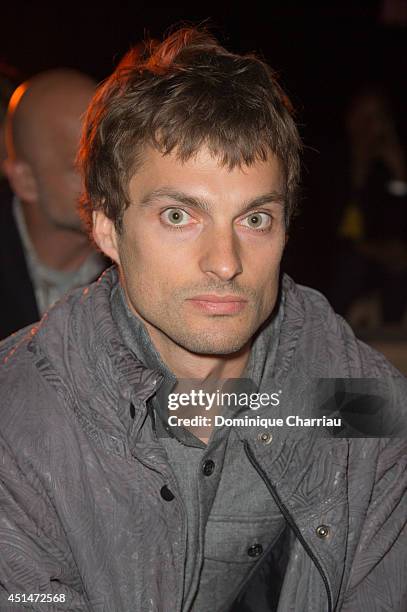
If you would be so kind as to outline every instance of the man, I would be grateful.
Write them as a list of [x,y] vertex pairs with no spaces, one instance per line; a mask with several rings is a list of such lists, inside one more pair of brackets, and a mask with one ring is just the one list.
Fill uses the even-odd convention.
[[80,188],[80,178],[74,163],[79,142],[82,117],[94,92],[95,84],[89,77],[73,70],[59,69],[40,74],[19,86],[10,100],[7,119],[7,157],[5,170],[15,195],[3,194],[0,208],[2,235],[0,250],[0,280],[2,309],[0,339],[24,326],[34,322],[60,297],[71,288],[82,286],[95,279],[105,267],[104,259],[94,250],[83,229],[76,209]]
[[[80,157],[85,179],[83,213],[97,244],[116,264],[98,282],[58,304],[32,333],[22,332],[2,344],[2,437],[0,537],[1,541],[0,580],[3,610],[22,603],[30,609],[121,611],[309,611],[404,610],[406,554],[404,527],[406,516],[402,464],[406,457],[404,439],[328,437],[325,428],[292,431],[291,421],[321,405],[340,404],[345,396],[361,407],[358,396],[347,391],[347,379],[369,377],[388,387],[394,406],[399,407],[404,379],[378,354],[355,339],[350,329],[318,292],[298,286],[279,270],[298,182],[300,140],[286,99],[269,68],[258,59],[230,54],[205,32],[183,29],[151,51],[151,56],[118,70],[97,93],[88,112]],[[249,421],[256,408],[239,403],[242,399],[270,401],[259,413],[275,417],[287,415],[286,427]],[[197,412],[191,421],[173,419],[178,404]],[[208,407],[196,400],[209,397],[215,416],[202,422]],[[323,379],[338,388],[333,400],[324,391]],[[33,592],[49,598],[51,605],[27,599]],[[216,417],[236,419],[236,425],[216,425]],[[231,405],[214,405],[220,396],[232,397]]]

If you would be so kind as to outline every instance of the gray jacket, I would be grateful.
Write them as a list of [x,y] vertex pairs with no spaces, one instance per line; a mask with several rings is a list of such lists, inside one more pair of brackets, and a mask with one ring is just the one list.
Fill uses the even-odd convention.
[[[83,292],[75,292],[48,313],[37,328],[22,331],[1,344],[0,405],[0,610],[70,610],[100,612],[178,612],[181,608],[180,586],[184,569],[185,535],[184,515],[173,476],[161,443],[137,434],[148,421],[146,402],[154,393],[159,373],[145,368],[125,346],[112,319],[109,296],[118,276],[113,268]],[[235,429],[248,457],[263,480],[290,530],[283,544],[284,570],[275,609],[279,612],[407,611],[406,442],[401,438],[334,439],[309,435],[258,436],[257,431],[243,427]],[[378,353],[356,340],[351,330],[318,292],[298,286],[285,276],[283,286],[285,305],[275,363],[275,381],[285,388],[294,389],[297,381],[319,378],[383,378],[396,382],[394,394],[401,409],[404,380]],[[235,609],[263,611],[267,596],[274,573],[268,573],[268,558]],[[56,595],[53,602],[27,601],[29,594]],[[169,482],[175,495],[170,504],[160,492]],[[235,534],[236,551],[245,533]],[[304,402],[292,391],[289,402]],[[16,603],[10,602],[10,594],[20,596]]]

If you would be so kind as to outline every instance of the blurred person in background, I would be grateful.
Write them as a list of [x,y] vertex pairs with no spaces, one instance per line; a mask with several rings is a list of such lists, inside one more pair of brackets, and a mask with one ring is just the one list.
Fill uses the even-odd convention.
[[[333,305],[339,313],[350,318],[350,322],[357,327],[401,324],[407,305],[407,168],[406,159],[386,94],[376,87],[366,87],[352,97],[345,119],[345,125],[347,138],[346,149],[331,168],[332,178],[329,185],[334,225],[336,229],[336,245],[330,294]],[[354,308],[355,300],[374,295],[377,308]]]
[[95,279],[105,267],[105,259],[95,251],[82,227],[77,211],[77,201],[80,190],[80,178],[75,166],[75,158],[80,135],[82,117],[94,92],[95,84],[91,78],[73,70],[59,69],[45,72],[20,85],[11,97],[6,120],[6,135],[7,157],[3,167],[15,196],[4,199],[0,207],[0,290],[2,309],[0,328],[0,339],[35,321],[58,299],[70,289],[82,286]]

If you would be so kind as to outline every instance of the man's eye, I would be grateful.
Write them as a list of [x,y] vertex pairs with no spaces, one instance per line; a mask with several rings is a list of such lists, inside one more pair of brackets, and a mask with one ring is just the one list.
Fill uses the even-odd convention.
[[187,225],[191,218],[191,216],[182,209],[175,208],[171,208],[164,211],[161,215],[163,219],[167,224],[175,226],[183,226]]
[[272,222],[272,218],[269,214],[261,212],[256,212],[251,214],[243,219],[242,224],[252,229],[266,229],[270,227]]

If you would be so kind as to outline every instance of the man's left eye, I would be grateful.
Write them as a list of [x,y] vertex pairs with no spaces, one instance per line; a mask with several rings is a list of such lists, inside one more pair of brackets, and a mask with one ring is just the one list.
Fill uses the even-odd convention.
[[272,221],[272,217],[268,214],[263,212],[255,212],[244,218],[241,223],[247,227],[254,229],[266,229],[271,226]]
[[162,212],[161,216],[165,222],[169,225],[176,226],[176,227],[188,225],[189,221],[191,220],[191,216],[183,210],[178,208],[169,208]]

